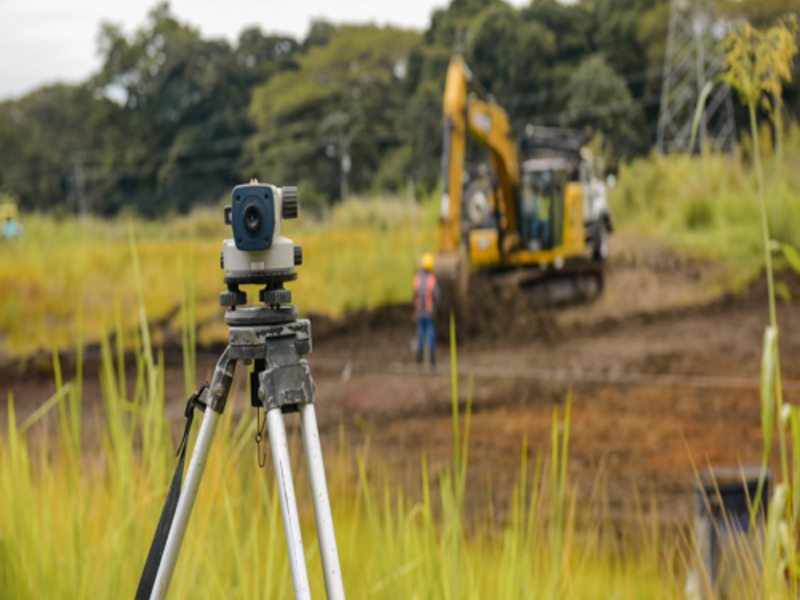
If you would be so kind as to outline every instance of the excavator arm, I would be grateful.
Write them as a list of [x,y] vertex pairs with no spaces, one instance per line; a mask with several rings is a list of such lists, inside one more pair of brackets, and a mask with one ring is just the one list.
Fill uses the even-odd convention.
[[436,306],[438,335],[446,339],[450,313],[455,314],[457,340],[463,340],[466,332],[469,278],[469,263],[462,249],[462,213],[466,143],[467,133],[488,149],[496,186],[490,192],[489,202],[497,216],[497,244],[499,253],[508,253],[519,245],[517,196],[520,184],[519,162],[507,115],[485,91],[459,55],[451,59],[447,75],[444,98],[443,184],[438,254],[435,263],[435,270],[442,294],[441,302]]
[[518,245],[518,213],[517,198],[520,182],[519,162],[516,147],[510,132],[510,126],[506,112],[488,95],[460,56],[454,56],[449,65],[445,89],[444,102],[443,187],[439,248],[440,254],[457,254],[461,241],[461,218],[464,183],[464,161],[467,131],[489,151],[492,170],[496,177],[497,183],[493,199],[500,213],[498,232],[501,242],[499,250],[503,253],[509,252]]

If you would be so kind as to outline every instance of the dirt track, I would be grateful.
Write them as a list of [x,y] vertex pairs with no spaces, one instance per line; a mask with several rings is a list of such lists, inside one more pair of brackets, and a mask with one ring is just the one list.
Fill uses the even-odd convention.
[[[504,505],[519,469],[522,440],[526,435],[533,452],[548,450],[552,406],[563,404],[568,388],[573,390],[573,410],[569,473],[578,490],[586,492],[601,472],[606,484],[614,513],[626,516],[636,490],[643,499],[655,492],[665,519],[689,516],[692,505],[692,460],[702,469],[708,463],[718,467],[759,462],[760,450],[758,382],[762,334],[768,318],[765,287],[761,280],[737,296],[721,294],[730,271],[725,265],[690,258],[632,234],[614,236],[603,297],[592,305],[553,312],[525,312],[518,304],[510,322],[522,324],[506,334],[486,326],[481,335],[459,348],[462,403],[467,395],[467,375],[474,374],[469,487],[475,503],[486,497],[489,480],[498,507]],[[419,481],[420,456],[425,451],[435,471],[450,457],[452,446],[449,375],[444,348],[439,349],[440,368],[436,375],[419,374],[412,362],[411,343],[413,332],[410,307],[390,307],[334,323],[316,322],[315,347],[309,358],[317,385],[319,421],[325,443],[334,444],[342,424],[352,445],[361,446],[369,435],[372,459],[389,467],[394,477],[413,490]],[[791,359],[800,353],[800,303],[779,306],[784,377],[787,381],[786,400],[800,402],[800,367]],[[54,391],[50,378],[7,370],[0,372],[0,395],[14,389],[22,419]],[[167,389],[176,421],[180,416],[183,401],[179,359],[167,369]],[[209,377],[216,354],[200,353],[198,375]],[[794,298],[800,298],[800,278],[781,274]],[[86,397],[99,398],[99,387],[87,372]]]
[[[665,518],[688,517],[692,509],[693,468],[758,463],[761,451],[758,385],[762,336],[768,317],[764,281],[756,282],[738,296],[721,294],[730,270],[722,264],[690,258],[633,235],[617,235],[607,274],[605,296],[593,305],[546,313],[523,319],[534,332],[527,342],[523,331],[513,331],[511,342],[490,332],[459,349],[462,402],[467,394],[466,375],[475,375],[470,474],[477,494],[490,478],[498,500],[507,497],[519,469],[522,438],[526,436],[534,450],[548,451],[552,406],[562,404],[570,387],[574,396],[569,472],[581,491],[588,491],[600,472],[605,479],[614,513],[625,516],[636,492],[646,500],[654,490]],[[413,474],[421,452],[442,460],[451,454],[449,370],[435,376],[418,376],[410,362],[411,327],[395,309],[389,322],[381,323],[374,314],[372,336],[361,330],[321,340],[310,360],[317,379],[323,422],[354,424],[371,431],[373,447],[393,465]],[[800,368],[790,359],[800,353],[800,306],[792,303],[778,307],[787,401],[800,401]],[[788,285],[794,298],[800,298],[800,280],[785,272],[778,277]]]

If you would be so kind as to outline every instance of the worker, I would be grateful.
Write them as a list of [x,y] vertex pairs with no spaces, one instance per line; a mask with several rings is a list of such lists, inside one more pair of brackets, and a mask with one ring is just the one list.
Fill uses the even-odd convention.
[[6,239],[11,240],[19,238],[22,236],[22,228],[20,224],[13,220],[9,215],[6,219],[3,229],[3,235]]
[[422,257],[419,271],[414,278],[415,305],[417,321],[417,352],[416,356],[417,364],[421,367],[423,362],[424,348],[427,339],[429,351],[431,370],[435,369],[435,342],[434,319],[434,308],[440,297],[440,293],[433,270],[434,262],[433,256],[428,253]]

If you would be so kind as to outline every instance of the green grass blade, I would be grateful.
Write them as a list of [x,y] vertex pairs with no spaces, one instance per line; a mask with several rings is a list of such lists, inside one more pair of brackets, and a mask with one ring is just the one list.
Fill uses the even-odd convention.
[[451,310],[449,317],[450,343],[451,392],[452,415],[453,425],[453,442],[454,464],[457,470],[461,465],[460,457],[459,413],[458,400],[458,376],[455,323],[455,316]]
[[707,82],[701,91],[696,106],[692,124],[691,135],[689,147],[690,151],[693,151],[699,127],[707,100],[716,82],[715,79]]
[[[59,390],[34,411],[19,427],[16,433],[23,434],[29,429],[55,406],[61,404],[61,402],[71,389],[71,383],[67,383],[58,389]],[[9,426],[12,426],[11,410],[9,412]]]

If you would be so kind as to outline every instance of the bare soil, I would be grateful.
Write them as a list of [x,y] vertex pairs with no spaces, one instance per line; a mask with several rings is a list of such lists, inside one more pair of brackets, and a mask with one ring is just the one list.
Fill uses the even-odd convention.
[[[518,298],[496,300],[497,328],[490,321],[458,348],[460,402],[463,409],[473,377],[468,488],[471,504],[480,506],[491,493],[497,507],[505,506],[519,472],[523,437],[528,439],[531,455],[548,450],[553,407],[561,409],[570,389],[573,405],[568,471],[578,495],[586,495],[598,479],[605,485],[613,515],[625,520],[639,497],[645,504],[652,495],[657,499],[662,517],[668,521],[690,517],[693,504],[694,469],[759,463],[761,452],[758,382],[763,331],[768,321],[765,282],[760,278],[736,295],[725,290],[737,273],[727,264],[692,257],[646,238],[624,232],[613,235],[603,296],[591,305],[551,311],[537,310]],[[369,442],[372,465],[389,470],[390,478],[414,495],[420,484],[420,458],[424,452],[435,474],[453,455],[448,348],[437,349],[438,367],[434,374],[419,371],[413,362],[412,343],[414,332],[411,306],[394,306],[348,316],[337,322],[314,318],[314,352],[308,357],[316,383],[319,422],[325,446],[335,446],[342,428],[353,451]],[[21,421],[54,391],[48,360],[0,368],[0,396],[14,392]],[[800,303],[793,300],[778,307],[786,400],[800,403],[800,367],[793,358],[800,355]],[[184,398],[179,353],[167,352],[167,392],[171,417],[180,422]],[[85,398],[99,404],[98,361],[90,352],[86,367]],[[198,353],[198,376],[210,377],[217,357],[216,348]],[[794,299],[800,299],[800,278],[788,272],[779,273]],[[1,407],[0,422],[7,419],[6,407]]]

